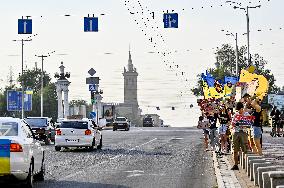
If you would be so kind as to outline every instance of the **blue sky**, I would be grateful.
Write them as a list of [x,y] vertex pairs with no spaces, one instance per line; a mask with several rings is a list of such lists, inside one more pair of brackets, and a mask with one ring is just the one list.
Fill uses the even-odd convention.
[[[215,63],[214,48],[224,43],[234,44],[234,39],[223,34],[220,29],[229,30],[240,34],[246,32],[246,22],[245,13],[241,10],[235,10],[223,0],[132,0],[126,1],[126,7],[124,0],[86,0],[82,1],[76,0],[51,0],[47,1],[39,0],[10,0],[1,2],[0,15],[2,29],[0,37],[0,59],[1,65],[0,85],[5,86],[9,68],[11,65],[15,75],[19,74],[21,67],[21,49],[19,43],[12,42],[13,39],[22,39],[17,33],[17,19],[27,15],[32,16],[33,22],[33,32],[38,34],[33,41],[25,44],[25,65],[30,68],[34,66],[35,62],[41,62],[34,54],[40,55],[55,50],[57,54],[68,54],[64,56],[53,55],[44,61],[45,69],[53,75],[57,70],[62,60],[71,75],[70,99],[82,99],[89,100],[89,94],[84,78],[88,76],[87,71],[92,67],[97,70],[97,74],[101,77],[101,87],[104,91],[104,102],[123,102],[123,79],[122,75],[123,67],[127,65],[128,50],[130,43],[133,61],[139,72],[138,85],[138,97],[140,105],[144,113],[156,113],[155,106],[161,106],[160,115],[170,124],[181,118],[178,125],[188,125],[194,116],[194,112],[188,108],[188,104],[195,103],[196,99],[190,94],[189,89],[195,85],[196,75]],[[280,0],[262,0],[260,9],[250,9],[251,31],[251,53],[260,53],[269,63],[268,67],[275,74],[278,86],[283,86],[284,75],[283,71],[284,63],[284,33],[283,12],[284,2]],[[179,29],[163,29],[162,15],[165,10],[179,12]],[[99,17],[99,33],[83,33],[83,17],[92,14]],[[174,62],[180,66],[173,71],[164,61]],[[155,12],[155,20],[146,21],[147,29],[142,21],[151,17],[150,12]],[[240,36],[239,45],[246,45],[246,36]],[[157,52],[168,51],[172,53],[163,58]],[[260,1],[252,0],[250,5],[258,5]],[[169,106],[176,106],[177,111],[170,111]],[[164,37],[165,43],[161,41],[160,34]],[[151,36],[156,44],[149,42]],[[64,14],[70,14],[70,17],[64,17]],[[148,53],[150,50],[157,53],[152,54]],[[242,0],[243,6],[248,1]],[[113,53],[106,56],[106,52]],[[257,32],[259,28],[263,32]],[[130,15],[129,10],[134,13]],[[181,72],[186,72],[182,76]]]

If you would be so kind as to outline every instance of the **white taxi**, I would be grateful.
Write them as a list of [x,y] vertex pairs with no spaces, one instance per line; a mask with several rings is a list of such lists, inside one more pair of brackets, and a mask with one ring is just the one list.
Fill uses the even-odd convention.
[[45,168],[44,161],[44,150],[41,145],[36,139],[29,125],[23,120],[15,118],[0,117],[0,181],[5,183],[9,183],[16,179],[22,181],[23,181],[25,187],[33,187],[33,180],[43,181],[44,179]]
[[85,119],[82,120],[64,120],[60,122],[56,129],[55,142],[55,149],[56,151],[60,151],[62,147],[67,148],[71,147],[82,148],[82,147],[87,148],[92,151],[96,146],[97,150],[102,148],[102,134],[100,130],[99,131],[100,128],[95,125],[93,125],[91,120]]

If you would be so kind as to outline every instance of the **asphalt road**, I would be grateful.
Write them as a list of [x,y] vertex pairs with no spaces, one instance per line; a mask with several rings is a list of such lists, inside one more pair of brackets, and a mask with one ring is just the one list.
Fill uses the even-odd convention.
[[103,132],[103,149],[90,152],[82,150],[64,150],[60,152],[56,152],[53,145],[49,146],[43,146],[46,150],[46,177],[44,182],[39,182],[35,183],[35,188],[78,188],[94,188],[98,187],[107,188],[126,188],[130,187],[137,188],[154,188],[165,187],[169,188],[173,187],[184,188],[182,187],[195,188],[211,188],[216,186],[216,181],[214,173],[212,157],[209,152],[204,152],[202,141],[202,132],[193,128],[132,128],[129,132],[105,130]]

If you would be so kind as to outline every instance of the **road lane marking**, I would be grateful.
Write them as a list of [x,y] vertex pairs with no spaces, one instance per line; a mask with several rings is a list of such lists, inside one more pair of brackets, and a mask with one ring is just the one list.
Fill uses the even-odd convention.
[[[156,138],[153,139],[147,142],[140,145],[134,147],[128,150],[130,151],[127,152],[132,151],[137,148],[141,147],[150,143],[158,139]],[[110,160],[112,160],[120,157],[124,155],[123,154],[119,154],[121,155],[118,155],[114,157],[110,158]]]
[[[118,155],[114,157],[107,159],[109,160],[103,161],[94,165],[88,167],[84,169],[68,175],[64,177],[59,179],[59,181],[67,180],[68,179],[73,178],[73,177],[81,174],[87,171],[88,170],[92,169],[96,166],[104,164],[110,161],[120,157],[124,155],[123,154],[119,154],[121,155]],[[128,152],[134,150],[136,148],[138,148],[148,144],[158,139],[156,138],[153,139],[147,142],[140,145],[134,147],[129,150]]]
[[152,130],[148,129],[144,130],[146,129],[138,130],[138,129],[136,130],[132,130],[132,132],[137,132],[141,131],[146,132],[202,132],[202,129],[198,129],[194,130],[196,129],[188,130],[169,130],[155,129]]
[[172,140],[183,140],[184,138],[177,137],[173,137],[173,138],[170,139]]

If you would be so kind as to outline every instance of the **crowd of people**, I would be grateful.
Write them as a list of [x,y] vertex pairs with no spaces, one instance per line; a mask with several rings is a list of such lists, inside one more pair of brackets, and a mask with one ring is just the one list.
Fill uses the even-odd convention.
[[[199,118],[199,124],[203,124],[199,128],[203,129],[205,151],[215,151],[218,157],[228,154],[233,154],[234,165],[232,166],[231,170],[238,170],[239,156],[240,151],[244,152],[251,151],[260,155],[262,155],[262,135],[263,131],[262,127],[263,123],[261,99],[255,96],[250,96],[249,94],[245,94],[238,102],[233,97],[225,100],[203,100],[199,101],[199,104],[202,114]],[[281,121],[281,112],[274,107],[270,114],[273,120],[272,127],[272,136],[279,136],[283,133],[284,113]]]
[[284,109],[282,112],[275,106],[274,106],[270,114],[270,115],[272,118],[272,127],[271,136],[274,137],[279,137],[283,136],[284,137],[283,129],[284,121]]

